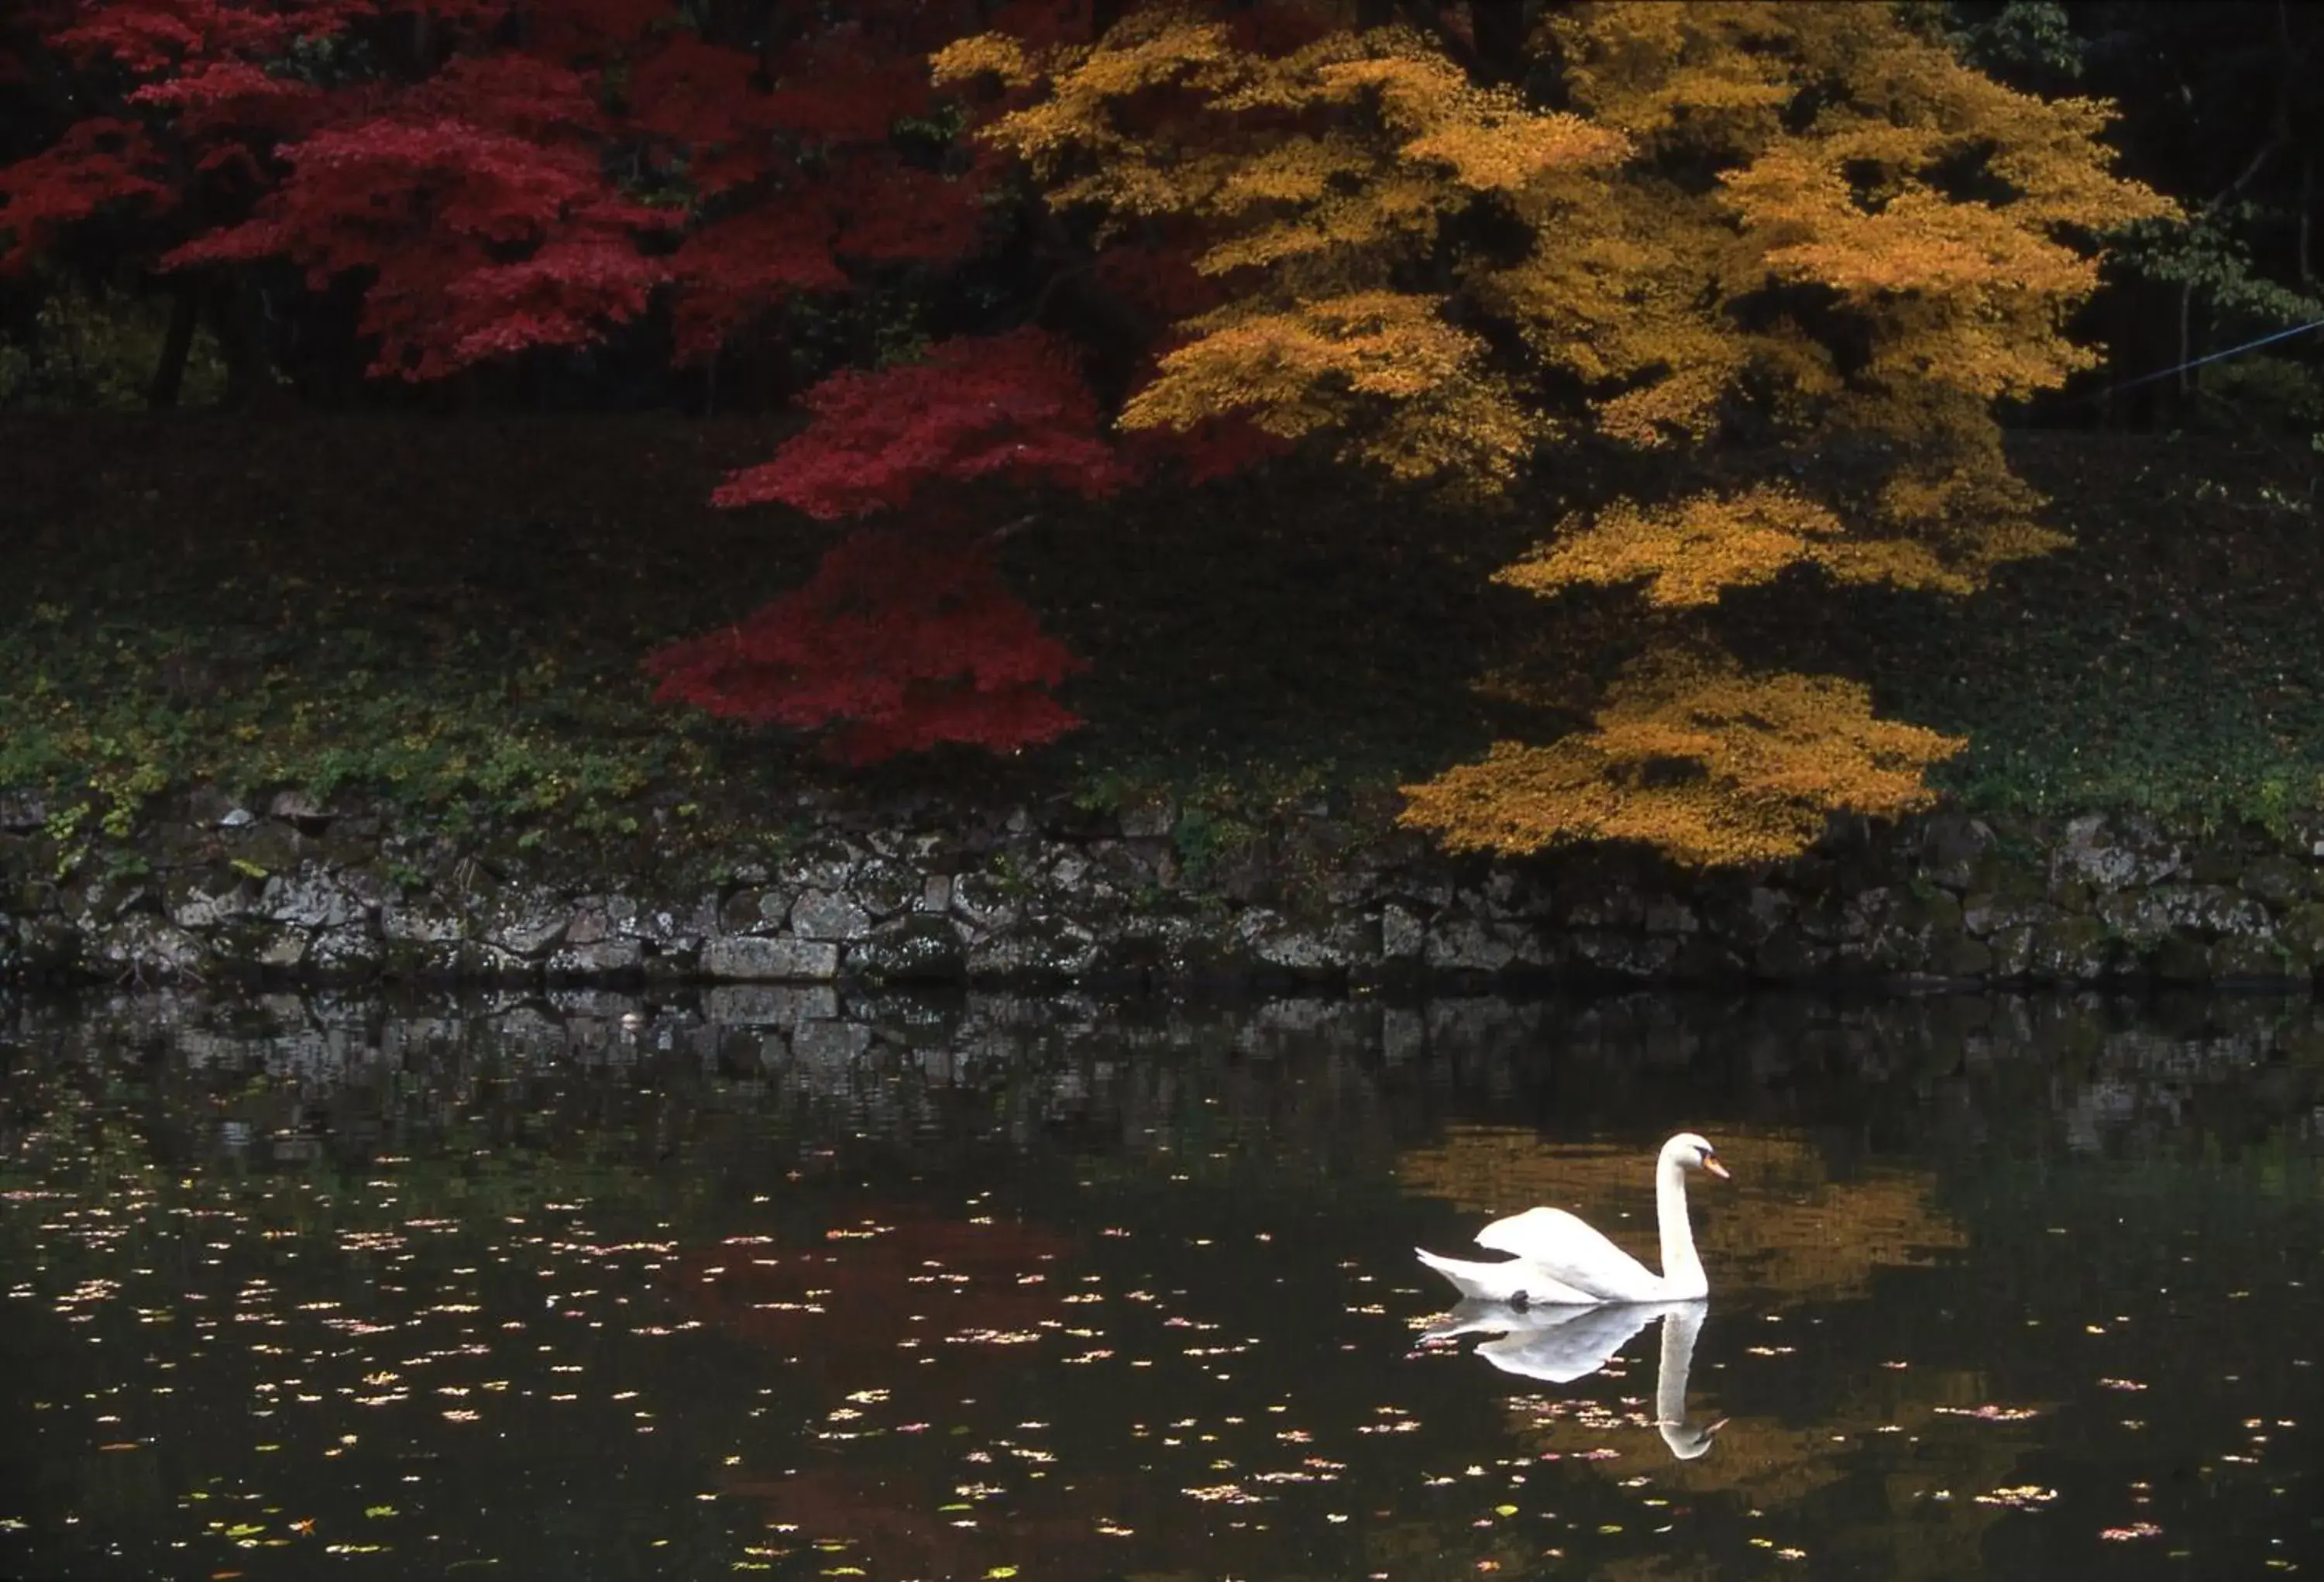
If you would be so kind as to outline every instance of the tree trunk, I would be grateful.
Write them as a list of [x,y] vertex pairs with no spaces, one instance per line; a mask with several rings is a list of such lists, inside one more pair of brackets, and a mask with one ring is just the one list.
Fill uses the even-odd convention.
[[171,410],[178,404],[201,308],[202,281],[198,274],[182,272],[172,280],[172,314],[147,396],[149,409]]
[[2297,245],[2297,264],[2298,276],[2303,288],[2312,288],[2316,278],[2313,268],[2311,248],[2315,191],[2314,174],[2314,158],[2312,153],[2303,156],[2298,217]]
[[216,310],[214,321],[227,372],[226,403],[232,411],[247,412],[264,404],[273,393],[272,363],[264,335],[264,310],[256,285],[243,270],[229,273],[219,282],[213,299]]
[[1489,83],[1511,86],[1524,81],[1527,69],[1525,48],[1528,32],[1526,0],[1472,0],[1471,11],[1478,62]]
[[2193,285],[2190,282],[2181,286],[2180,293],[2178,325],[2178,363],[2175,372],[2180,410],[2183,412],[2187,406],[2193,389],[2191,372],[2191,332]]

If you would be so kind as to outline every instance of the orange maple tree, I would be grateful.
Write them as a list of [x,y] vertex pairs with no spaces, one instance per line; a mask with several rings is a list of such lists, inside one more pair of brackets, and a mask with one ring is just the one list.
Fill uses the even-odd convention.
[[1087,42],[987,32],[937,55],[942,79],[989,94],[983,137],[1018,158],[1059,212],[1084,217],[1098,252],[1166,246],[1194,279],[1148,376],[1120,410],[1125,430],[1191,432],[1229,418],[1283,442],[1316,445],[1462,506],[1526,509],[1533,479],[1588,470],[1606,452],[1656,457],[1657,493],[1609,495],[1545,525],[1541,548],[1500,577],[1550,599],[1587,583],[1631,590],[1633,657],[1598,703],[1595,726],[1545,745],[1515,742],[1408,791],[1407,819],[1457,847],[1524,850],[1572,839],[1637,839],[1700,865],[1760,860],[1803,848],[1837,809],[1895,815],[1930,800],[1923,772],[1960,743],[1875,714],[1867,687],[1841,677],[1757,673],[1720,647],[1706,615],[1731,589],[1791,574],[1969,593],[1998,565],[2061,544],[2003,458],[1994,403],[2052,387],[2096,357],[2062,328],[2097,282],[2096,236],[2168,206],[2110,171],[2103,105],[2016,93],[1963,64],[1926,11],[1886,5],[1711,3],[1556,6],[1505,73],[1483,58],[1484,6],[1398,7],[1416,24],[1360,28],[1362,6],[1143,5]]

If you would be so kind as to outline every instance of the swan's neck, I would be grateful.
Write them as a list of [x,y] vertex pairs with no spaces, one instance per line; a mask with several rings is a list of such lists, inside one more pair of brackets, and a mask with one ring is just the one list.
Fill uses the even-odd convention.
[[1667,1153],[1658,1162],[1656,1200],[1663,1278],[1668,1300],[1691,1300],[1707,1295],[1707,1279],[1694,1244],[1687,1207],[1683,1166]]

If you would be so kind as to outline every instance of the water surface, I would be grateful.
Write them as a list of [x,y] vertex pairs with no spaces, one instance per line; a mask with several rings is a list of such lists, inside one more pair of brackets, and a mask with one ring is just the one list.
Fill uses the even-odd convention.
[[[588,995],[439,1003],[136,998],[0,1005],[0,1575],[28,1577],[2245,1577],[2324,1565],[2316,1364],[2324,1348],[2324,1019],[2309,1001],[1623,999],[1585,1004],[1283,1003],[1204,1009],[984,998],[936,1002],[757,990],[666,1005]],[[1451,1291],[1412,1260],[1415,1244],[1458,1254],[1485,1218],[1538,1202],[1572,1207],[1652,1259],[1651,1153],[1679,1127],[1710,1133],[1736,1180],[1693,1184],[1711,1300],[1677,1311],[1444,1323]]]

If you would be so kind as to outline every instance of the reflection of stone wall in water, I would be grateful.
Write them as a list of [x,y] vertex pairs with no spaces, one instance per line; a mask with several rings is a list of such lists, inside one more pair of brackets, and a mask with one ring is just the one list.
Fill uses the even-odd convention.
[[[1784,1304],[1859,1295],[1876,1268],[1929,1264],[1939,1252],[1966,1245],[1964,1232],[1932,1199],[1933,1179],[1922,1172],[1875,1166],[1845,1181],[1832,1180],[1826,1159],[1805,1139],[1774,1132],[1723,1128],[1715,1141],[1736,1181],[1730,1188],[1702,1177],[1691,1183],[1690,1198],[1705,1261],[1718,1271],[1716,1289],[1769,1293]],[[1655,1263],[1651,1157],[1638,1151],[1545,1143],[1530,1129],[1454,1125],[1438,1143],[1400,1153],[1397,1174],[1406,1189],[1445,1198],[1471,1213],[1493,1217],[1540,1204],[1570,1208],[1626,1242],[1652,1266]],[[1632,1209],[1628,1235],[1605,1210],[1618,1207]]]
[[[501,1108],[554,1127],[568,1105],[589,1125],[667,1120],[701,1088],[708,1122],[737,1130],[726,1145],[763,1152],[770,1139],[734,1116],[830,1109],[856,1137],[915,1150],[946,1133],[1029,1137],[1040,1127],[1085,1127],[1185,1172],[1212,1168],[1173,1128],[1229,1128],[1291,1158],[1309,1144],[1366,1152],[1386,1174],[1414,1083],[1483,1106],[1551,1090],[1618,1126],[1651,1128],[1656,1073],[1705,1060],[1746,1080],[1722,1106],[1798,1078],[1842,1073],[1870,1105],[1893,1093],[1932,1144],[1979,1146],[2015,1127],[2064,1126],[2066,1145],[2140,1156],[2199,1124],[2227,1146],[2324,1102],[2324,1004],[2310,997],[1952,995],[1844,1002],[1782,995],[1506,999],[1473,995],[1399,1006],[1371,998],[1273,1000],[1239,1004],[1139,1001],[1131,1014],[1081,994],[972,993],[945,999],[814,987],[731,985],[635,996],[582,988],[413,995],[391,1004],[332,991],[217,1000],[161,993],[5,1002],[0,1029],[20,1051],[58,1041],[156,1067],[160,1080],[209,1089],[207,1105],[255,1157],[300,1141],[299,1115],[325,1119],[342,1147]],[[1644,1161],[1611,1162],[1611,1181],[1646,1207]],[[1738,1230],[1713,1207],[1702,1218],[1707,1244]],[[1895,1222],[1932,1246],[1944,1240],[1900,1207]],[[652,1089],[631,1080],[644,1067],[657,1072]],[[834,1168],[802,1154],[796,1169]]]
[[1443,858],[1421,840],[1314,806],[1232,828],[1157,804],[1115,810],[950,808],[881,815],[837,805],[805,814],[788,805],[727,850],[664,848],[646,837],[620,856],[458,847],[367,806],[324,806],[291,791],[249,808],[206,791],[188,798],[104,862],[67,860],[40,795],[0,791],[0,979],[263,976],[309,982],[392,979],[619,984],[692,981],[1159,984],[1228,980],[1342,985],[1555,982],[1796,983],[1820,979],[2104,984],[2235,980],[2312,985],[2324,960],[2324,830],[2190,832],[2099,817],[1997,825],[1948,813],[1891,828],[1844,823],[1812,854],[1790,863],[1707,874],[1680,874],[1637,855],[1588,849],[1522,861]]

